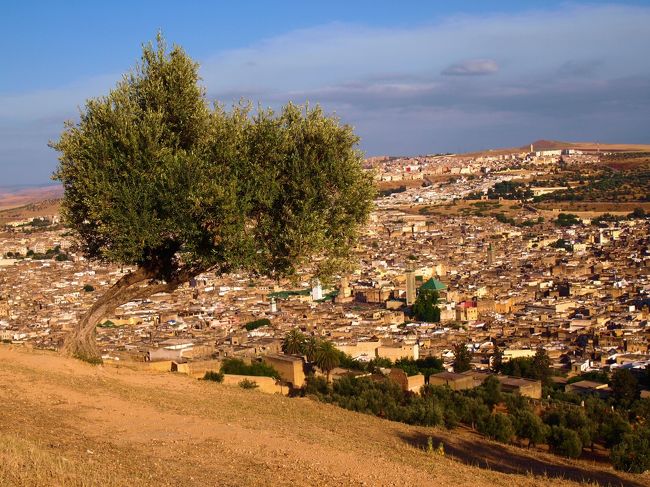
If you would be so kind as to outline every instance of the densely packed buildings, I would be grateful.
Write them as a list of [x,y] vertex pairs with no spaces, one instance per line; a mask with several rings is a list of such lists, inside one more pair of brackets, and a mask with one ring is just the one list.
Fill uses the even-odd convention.
[[[424,180],[431,175],[455,176],[429,184],[414,184],[404,191],[378,198],[377,207],[356,250],[357,270],[323,284],[310,281],[307,273],[299,286],[236,275],[201,275],[172,294],[161,294],[122,306],[98,328],[98,339],[106,356],[126,360],[194,360],[278,354],[285,332],[294,328],[333,341],[339,349],[362,361],[379,356],[388,358],[436,356],[451,364],[453,344],[464,343],[472,350],[474,369],[487,369],[495,345],[504,351],[504,358],[530,356],[540,344],[549,352],[554,367],[576,372],[600,368],[610,364],[639,367],[650,363],[649,347],[650,263],[650,221],[634,219],[597,225],[556,226],[553,211],[539,211],[529,205],[492,201],[491,207],[503,205],[515,218],[505,222],[466,209],[480,208],[459,199],[505,180],[532,178],[558,156],[527,153],[471,158],[444,156],[403,159],[369,159],[378,181]],[[43,227],[27,233],[24,226],[8,226],[0,236],[0,338],[4,341],[51,349],[59,347],[64,336],[95,298],[129,269],[86,261],[76,251],[66,230]],[[433,285],[439,293],[440,323],[416,322],[408,305],[421,285]],[[245,325],[265,317],[271,324],[247,331]],[[569,155],[586,164],[593,162],[594,155]],[[515,225],[512,221],[531,221],[531,225]]]

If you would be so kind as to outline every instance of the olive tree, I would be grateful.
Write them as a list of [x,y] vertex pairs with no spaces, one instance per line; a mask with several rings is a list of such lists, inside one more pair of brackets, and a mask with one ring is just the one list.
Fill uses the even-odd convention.
[[357,138],[352,128],[325,114],[321,108],[288,104],[277,113],[269,109],[251,110],[251,103],[241,102],[228,110],[219,104],[209,105],[198,75],[198,66],[178,45],[168,49],[160,35],[156,44],[145,44],[140,62],[107,95],[86,101],[77,123],[67,122],[60,139],[50,144],[59,154],[59,166],[53,177],[64,186],[62,217],[76,236],[80,250],[87,259],[126,267],[130,270],[102,295],[82,317],[64,343],[64,351],[88,361],[102,360],[95,339],[95,325],[121,304],[162,292],[172,292],[192,277],[210,271],[218,275],[234,271],[277,278],[294,275],[308,263],[314,275],[325,277],[349,265],[349,252],[370,212],[374,193],[371,177],[363,171]]

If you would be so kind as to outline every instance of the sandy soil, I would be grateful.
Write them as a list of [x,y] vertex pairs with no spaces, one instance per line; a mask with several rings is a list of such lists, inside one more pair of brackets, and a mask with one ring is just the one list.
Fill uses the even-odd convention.
[[[574,481],[606,485],[648,486],[650,476],[625,476],[602,464],[566,461],[542,452],[534,452],[481,440],[470,432],[412,427],[346,411],[307,399],[293,399],[196,380],[173,374],[155,373],[124,366],[94,367],[47,352],[27,351],[0,344],[0,485],[269,485],[553,485],[574,485]],[[428,436],[444,443],[448,456],[429,455],[424,449]]]

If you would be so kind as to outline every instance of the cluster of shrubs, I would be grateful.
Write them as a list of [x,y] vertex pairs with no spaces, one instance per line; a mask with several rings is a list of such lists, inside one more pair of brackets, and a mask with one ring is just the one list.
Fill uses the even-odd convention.
[[61,250],[60,246],[56,245],[53,249],[49,249],[44,253],[34,252],[36,251],[29,249],[25,255],[20,254],[22,253],[16,252],[8,252],[4,255],[8,258],[22,259],[26,258],[30,258],[36,260],[48,260],[53,259],[57,261],[65,261],[69,260],[69,256]]
[[[301,394],[347,409],[413,425],[454,427],[463,424],[496,441],[531,446],[547,444],[554,453],[571,458],[580,457],[584,448],[594,448],[596,442],[610,449],[612,462],[616,469],[638,473],[650,469],[650,399],[637,400],[627,409],[615,405],[617,401],[607,402],[595,397],[582,398],[559,392],[551,391],[551,399],[547,400],[541,415],[536,412],[537,403],[521,396],[502,392],[500,382],[493,376],[487,378],[480,387],[463,391],[454,391],[447,387],[425,385],[418,394],[403,391],[398,384],[389,379],[377,380],[366,377],[357,378],[346,376],[330,384],[321,377],[309,377]],[[497,405],[506,405],[497,410]]]
[[270,320],[266,318],[261,318],[263,319],[259,319],[246,323],[244,327],[247,331],[252,331],[258,328],[271,325],[271,321]]
[[[278,372],[274,367],[262,362],[253,361],[249,364],[240,359],[235,358],[231,358],[223,361],[219,372],[211,371],[207,371],[202,379],[219,383],[223,382],[225,374],[240,375],[260,377],[271,377],[277,379],[281,378]],[[237,384],[244,389],[256,389],[258,385],[254,380],[248,379],[244,379]]]

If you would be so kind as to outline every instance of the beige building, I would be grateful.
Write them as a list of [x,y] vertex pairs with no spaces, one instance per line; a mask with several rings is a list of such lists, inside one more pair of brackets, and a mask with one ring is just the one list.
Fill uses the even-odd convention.
[[432,374],[429,378],[429,384],[436,386],[448,386],[453,390],[463,390],[475,387],[475,382],[473,376],[470,374],[463,374],[451,372],[441,372],[436,374]]
[[392,368],[388,376],[392,380],[396,382],[401,386],[402,390],[407,391],[418,393],[425,383],[425,377],[421,374],[417,374],[412,376],[408,376],[404,370],[397,368]]
[[305,377],[302,358],[297,356],[277,354],[270,354],[262,357],[262,359],[266,364],[275,368],[278,372],[283,381],[291,384],[293,388],[299,388],[303,386],[305,382]]

